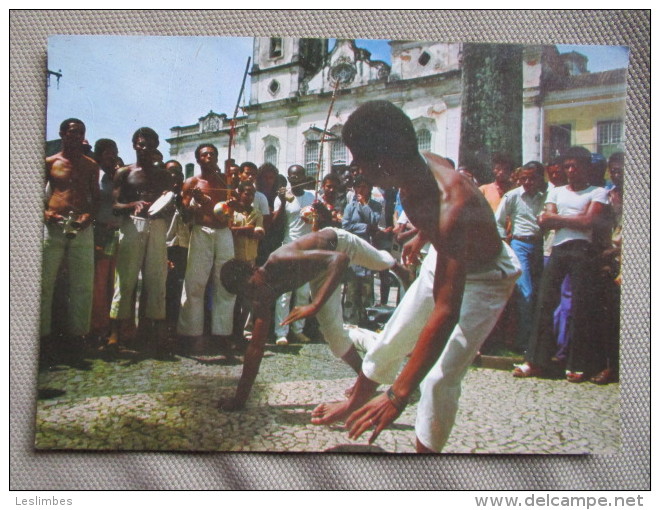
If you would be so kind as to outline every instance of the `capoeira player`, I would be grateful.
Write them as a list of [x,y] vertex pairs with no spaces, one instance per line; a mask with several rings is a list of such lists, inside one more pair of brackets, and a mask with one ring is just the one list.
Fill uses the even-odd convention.
[[222,283],[228,291],[252,302],[254,321],[252,337],[245,355],[243,370],[235,396],[219,403],[222,410],[236,410],[244,406],[258,372],[273,314],[273,305],[278,296],[309,282],[312,295],[312,303],[300,306],[295,306],[284,320],[284,324],[316,315],[322,333],[334,355],[344,361],[356,371],[360,371],[362,360],[343,325],[340,283],[345,270],[351,262],[377,271],[390,269],[405,282],[409,274],[388,252],[377,250],[367,242],[352,234],[340,229],[329,227],[305,235],[279,248],[271,254],[264,265],[256,268],[245,262],[232,260],[225,264],[221,273]]
[[[421,399],[417,408],[416,435],[418,452],[440,452],[454,424],[462,378],[484,340],[496,322],[512,291],[521,269],[515,255],[499,237],[492,210],[476,187],[452,168],[445,158],[428,153],[424,157],[418,152],[414,128],[410,120],[400,109],[384,100],[363,104],[350,116],[343,129],[343,139],[366,177],[378,187],[400,187],[403,208],[420,233],[406,246],[404,261],[416,253],[427,240],[432,246],[420,270],[420,275],[407,292],[376,344],[369,348],[356,383],[348,400],[333,404],[321,404],[312,413],[312,423],[325,425],[345,419],[350,438],[355,439],[373,427],[370,443],[402,413],[414,389],[421,385]],[[377,387],[382,383],[392,384],[386,392],[372,399]],[[397,372],[408,353],[410,357],[398,377]]]

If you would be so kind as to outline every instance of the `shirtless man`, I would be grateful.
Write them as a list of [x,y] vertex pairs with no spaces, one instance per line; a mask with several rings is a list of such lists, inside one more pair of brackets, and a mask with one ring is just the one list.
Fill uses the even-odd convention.
[[[414,389],[421,385],[422,396],[417,409],[416,435],[418,452],[440,452],[452,428],[457,409],[461,380],[483,341],[493,327],[513,288],[521,269],[512,250],[500,239],[491,209],[481,193],[443,158],[429,153],[423,156],[418,153],[414,126],[401,110],[384,100],[363,104],[352,114],[343,128],[343,139],[367,178],[380,187],[400,187],[403,208],[420,233],[405,247],[404,260],[410,260],[427,240],[432,246],[415,281],[388,323],[379,341],[368,350],[355,386],[348,401],[332,404],[321,404],[312,413],[312,423],[327,424],[345,419],[350,438],[356,439],[370,428],[374,428],[370,443],[402,413]],[[385,393],[370,400],[380,383],[393,383]],[[410,358],[397,378],[398,369],[408,353]]]
[[376,250],[370,244],[354,235],[340,229],[326,228],[319,231],[304,235],[274,251],[263,266],[256,268],[242,261],[232,260],[224,266],[221,277],[223,285],[232,293],[252,302],[254,321],[252,337],[245,355],[243,372],[234,398],[221,402],[220,407],[224,410],[237,410],[244,406],[258,372],[273,315],[273,305],[278,296],[309,283],[312,291],[312,302],[302,306],[295,306],[281,323],[285,325],[316,314],[322,333],[334,355],[342,359],[358,373],[362,361],[342,321],[341,290],[338,286],[349,263],[356,263],[375,270],[391,269],[402,279],[407,278],[407,273],[388,252]]
[[91,226],[99,201],[99,167],[94,161],[83,154],[83,142],[85,135],[85,125],[79,119],[67,119],[61,123],[59,133],[62,140],[62,151],[46,159],[46,201],[44,219],[46,224],[43,251],[43,272],[41,302],[40,336],[46,351],[58,348],[50,341],[53,298],[58,271],[65,255],[68,267],[69,287],[67,333],[76,340],[72,344],[79,344],[79,339],[89,333],[91,317],[94,273],[94,238]]
[[134,305],[134,295],[140,271],[143,275],[144,291],[146,295],[145,310],[139,314],[149,321],[146,330],[148,338],[145,345],[156,354],[165,347],[165,300],[167,268],[166,232],[169,225],[164,218],[149,218],[148,211],[153,202],[171,188],[170,174],[157,161],[156,155],[159,139],[155,131],[147,127],[142,127],[133,134],[132,141],[136,154],[137,162],[117,170],[114,178],[113,207],[115,214],[122,216],[119,239],[114,296],[110,312],[111,324],[111,334],[104,349],[113,352],[120,350],[120,334],[132,316],[131,309]]
[[222,174],[218,165],[218,150],[214,145],[205,143],[198,146],[194,153],[201,170],[201,175],[191,177],[184,182],[182,193],[183,208],[193,220],[182,301],[177,330],[183,342],[197,354],[206,354],[200,345],[204,327],[204,299],[207,283],[211,276],[212,294],[211,333],[215,338],[216,347],[229,341],[232,331],[235,297],[227,292],[220,282],[220,272],[224,263],[234,257],[234,246],[232,234],[229,228],[231,215],[214,215],[214,207],[220,202],[225,202],[232,199],[228,192],[226,175]]

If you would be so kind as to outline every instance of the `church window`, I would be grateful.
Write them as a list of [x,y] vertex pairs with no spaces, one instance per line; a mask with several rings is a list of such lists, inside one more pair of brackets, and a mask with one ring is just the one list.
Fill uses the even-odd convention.
[[272,145],[268,145],[265,149],[264,154],[264,162],[273,164],[273,165],[277,166],[277,149],[276,147]]
[[342,140],[337,140],[333,142],[331,152],[332,165],[342,165],[347,164],[347,149]]
[[424,51],[420,56],[418,60],[419,64],[423,66],[426,66],[430,60],[431,57],[429,53],[425,51]]
[[270,58],[277,58],[282,56],[282,38],[270,38]]
[[315,140],[308,140],[305,144],[305,168],[307,176],[315,176],[317,172],[318,159],[319,155],[319,141]]
[[268,88],[270,92],[272,95],[276,95],[280,88],[280,83],[276,80],[272,80],[269,85]]
[[427,151],[431,150],[431,134],[429,130],[425,128],[423,128],[417,131],[417,142],[419,151]]

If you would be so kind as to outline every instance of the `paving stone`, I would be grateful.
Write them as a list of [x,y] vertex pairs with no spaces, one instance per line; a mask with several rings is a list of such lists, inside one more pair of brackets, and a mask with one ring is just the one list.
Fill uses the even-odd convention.
[[[267,353],[246,409],[231,414],[217,410],[217,401],[232,394],[241,372],[241,365],[210,365],[182,357],[176,363],[147,360],[132,363],[91,360],[89,371],[67,367],[39,373],[38,388],[43,397],[37,403],[35,445],[40,449],[63,448],[140,450],[277,451],[373,451],[410,454],[416,448],[414,427],[417,396],[397,421],[397,427],[383,432],[374,445],[368,446],[369,431],[358,441],[350,441],[343,425],[320,427],[309,424],[311,410],[319,403],[340,400],[354,381],[354,374],[322,344],[309,344],[300,348]],[[454,429],[444,451],[450,453],[611,453],[620,448],[619,385],[596,386],[588,383],[573,385],[563,380],[539,379],[515,380],[508,371],[472,367],[467,373]]]

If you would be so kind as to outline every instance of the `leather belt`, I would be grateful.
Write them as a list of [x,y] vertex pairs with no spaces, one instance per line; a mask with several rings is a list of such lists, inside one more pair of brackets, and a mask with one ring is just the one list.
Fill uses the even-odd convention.
[[512,239],[515,240],[531,244],[533,244],[542,240],[542,236],[535,236],[531,235],[533,236],[512,236]]

